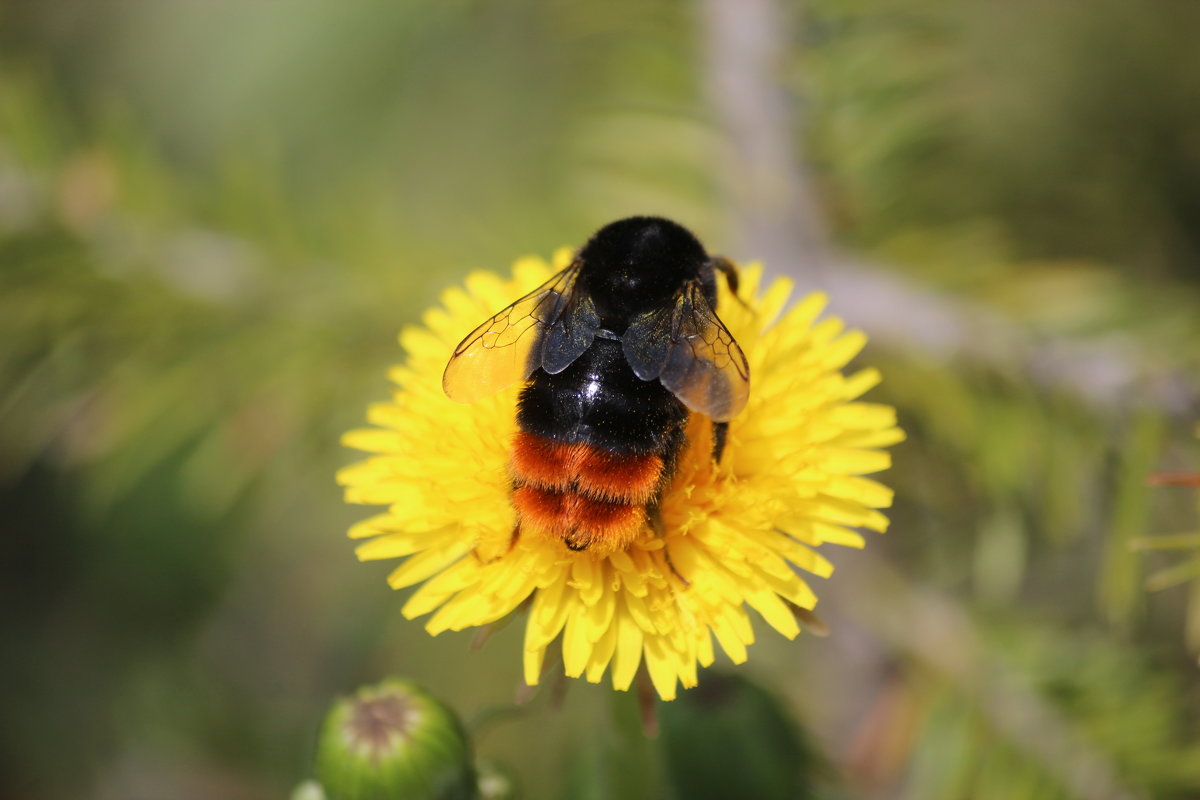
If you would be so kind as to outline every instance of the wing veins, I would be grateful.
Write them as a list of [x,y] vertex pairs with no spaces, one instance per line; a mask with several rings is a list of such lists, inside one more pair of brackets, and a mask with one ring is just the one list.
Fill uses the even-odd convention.
[[[581,264],[577,260],[532,291],[520,298],[476,327],[456,346],[443,374],[443,389],[451,399],[461,402],[471,402],[502,389],[519,380],[525,380],[539,367],[550,363],[558,370],[565,368],[590,346],[594,325],[575,299],[575,286]],[[568,330],[572,335],[564,339],[561,330]]]
[[[698,281],[692,281],[681,291],[672,308],[652,311],[635,320],[622,338],[626,359],[641,380],[657,379],[688,407],[719,421],[726,421],[736,415],[744,405],[748,396],[749,370],[745,357],[732,335],[709,305]],[[657,340],[665,334],[668,339],[666,343]]]

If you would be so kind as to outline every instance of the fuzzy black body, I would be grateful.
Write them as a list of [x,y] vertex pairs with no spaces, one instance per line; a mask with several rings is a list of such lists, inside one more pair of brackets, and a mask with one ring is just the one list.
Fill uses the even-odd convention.
[[517,422],[521,431],[563,442],[580,442],[617,453],[659,453],[672,464],[683,442],[688,412],[686,406],[658,381],[638,379],[626,359],[620,339],[633,319],[651,309],[670,303],[688,281],[700,280],[711,305],[716,306],[716,281],[707,253],[691,233],[676,224],[660,218],[634,217],[611,224],[596,233],[580,252],[579,291],[593,302],[602,329],[589,348],[564,371],[552,375],[538,367],[519,399]]
[[[657,509],[685,444],[689,414],[694,410],[714,418],[714,457],[719,458],[728,419],[742,407],[748,385],[748,367],[738,345],[715,314],[717,298],[716,272],[723,272],[736,293],[736,275],[730,262],[709,256],[694,236],[683,227],[662,218],[634,217],[605,226],[580,250],[572,264],[550,282],[483,324],[458,347],[443,379],[448,393],[468,400],[477,394],[472,377],[488,388],[501,384],[521,363],[498,361],[495,354],[522,341],[518,331],[530,331],[523,369],[526,383],[519,395],[511,466],[517,532],[529,530],[600,557],[627,547],[650,525],[661,525]],[[478,369],[469,372],[470,359],[477,359]]]
[[688,408],[657,381],[645,381],[638,379],[624,358],[619,341],[598,337],[591,347],[567,369],[557,374],[549,374],[539,368],[519,396],[517,423],[522,432],[567,444],[585,444],[617,454],[658,454],[672,464],[684,442]]
[[[526,519],[538,521],[572,549],[606,551],[632,537],[656,511],[663,489],[672,476],[686,437],[687,407],[657,380],[640,380],[628,362],[620,340],[633,318],[671,302],[687,282],[700,280],[715,304],[716,284],[704,249],[690,233],[672,222],[651,218],[630,218],[602,228],[579,253],[578,293],[592,301],[601,329],[590,346],[564,370],[555,374],[538,367],[519,396],[517,418],[519,431],[513,473],[516,507]],[[528,456],[534,450],[560,456],[554,465]],[[590,478],[586,465],[603,464],[605,481]],[[534,473],[562,476],[550,485]]]

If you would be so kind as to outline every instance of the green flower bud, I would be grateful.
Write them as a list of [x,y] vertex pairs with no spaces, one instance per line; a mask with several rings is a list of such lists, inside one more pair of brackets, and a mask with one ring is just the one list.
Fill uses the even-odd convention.
[[475,777],[470,763],[469,746],[461,725],[453,712],[415,684],[391,678],[378,685],[361,688],[355,697],[338,701],[325,719],[317,747],[316,774],[329,800],[469,800],[475,796]]

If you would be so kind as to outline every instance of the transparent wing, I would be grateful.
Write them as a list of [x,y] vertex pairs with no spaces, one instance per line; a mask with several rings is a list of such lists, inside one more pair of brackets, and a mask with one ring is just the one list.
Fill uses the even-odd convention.
[[515,382],[525,380],[540,366],[553,373],[564,369],[590,346],[598,326],[593,305],[588,298],[578,298],[574,291],[580,262],[574,262],[544,284],[487,320],[465,337],[455,349],[443,375],[443,388],[448,397],[458,402],[470,403],[501,390]]
[[634,373],[642,380],[657,379],[689,408],[720,422],[731,420],[743,409],[749,395],[749,367],[743,352],[706,300],[699,282],[691,282],[680,294],[673,306],[648,312],[635,319],[622,337],[623,352]]

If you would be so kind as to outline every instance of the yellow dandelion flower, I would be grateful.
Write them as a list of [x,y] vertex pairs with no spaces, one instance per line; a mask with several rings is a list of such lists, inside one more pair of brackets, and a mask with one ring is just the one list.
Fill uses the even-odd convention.
[[742,269],[739,303],[722,287],[719,314],[746,354],[753,381],[748,403],[730,425],[724,457],[714,465],[709,420],[694,414],[676,472],[661,501],[662,531],[647,525],[626,549],[613,552],[572,551],[542,536],[513,536],[515,515],[508,467],[519,385],[466,406],[449,400],[442,391],[442,373],[456,344],[481,321],[546,281],[573,258],[566,248],[550,261],[529,257],[515,263],[511,280],[479,271],[399,336],[408,358],[392,370],[393,399],[368,409],[369,428],[346,433],[344,444],[374,455],[339,472],[348,502],[388,506],[385,512],[352,526],[359,559],[404,559],[388,578],[395,589],[418,585],[401,610],[408,619],[426,615],[429,634],[491,624],[527,605],[524,651],[524,680],[537,684],[548,648],[559,638],[565,675],[599,683],[607,670],[615,689],[627,690],[643,662],[660,697],[672,700],[678,685],[696,686],[698,667],[711,665],[718,645],[734,663],[742,663],[755,636],[750,609],[788,639],[800,633],[794,608],[813,609],[817,599],[801,572],[827,578],[833,567],[816,549],[824,544],[863,547],[862,529],[884,532],[892,491],[866,476],[889,467],[889,454],[881,449],[904,439],[891,407],[858,400],[880,380],[874,369],[840,372],[865,344],[865,337],[834,318],[818,319],[827,299],[814,293],[787,308],[793,284],[781,278],[760,290],[761,268]]

